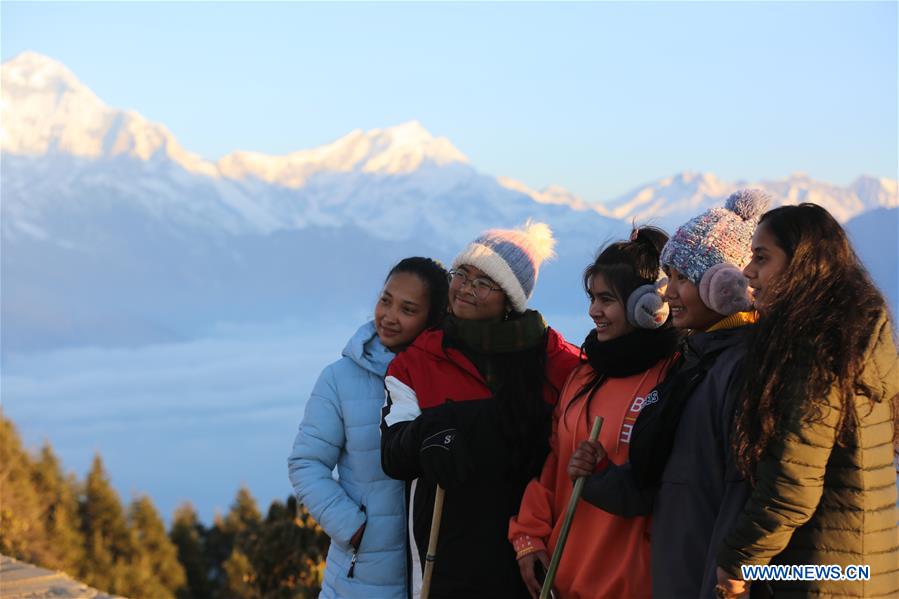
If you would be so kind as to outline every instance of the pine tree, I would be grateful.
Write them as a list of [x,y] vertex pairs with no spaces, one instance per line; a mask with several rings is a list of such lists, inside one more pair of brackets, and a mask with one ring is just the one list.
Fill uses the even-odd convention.
[[226,532],[237,536],[254,534],[258,531],[262,519],[255,500],[245,485],[240,488],[230,509],[224,520],[223,527]]
[[170,534],[170,539],[178,549],[178,560],[185,570],[187,584],[177,593],[178,599],[211,599],[213,589],[209,579],[210,571],[209,559],[206,554],[205,542],[206,532],[199,520],[193,506],[188,502],[178,507],[175,512]]
[[324,566],[324,559],[329,539],[303,506],[298,506],[295,498],[290,496],[286,505],[276,500],[272,503],[258,539],[250,556],[257,575],[258,586],[266,597],[316,597],[320,591]]
[[186,580],[184,569],[179,562],[177,549],[166,534],[165,527],[152,502],[146,495],[133,501],[129,510],[129,522],[137,550],[136,559],[132,560],[131,567],[133,572],[139,575],[135,583],[140,595],[148,597],[173,598],[178,590],[185,586]]
[[306,554],[305,559],[301,562],[304,566],[298,576],[302,588],[307,589],[306,597],[317,597],[323,580],[327,552],[330,544],[330,539],[305,506],[298,503],[295,496],[291,495],[288,499],[287,504],[288,513],[292,515],[294,526],[299,530],[294,533],[299,537],[294,543],[294,547],[301,547]]
[[29,562],[39,564],[47,562],[52,554],[52,550],[46,530],[44,514],[46,508],[32,478],[32,462],[22,446],[21,440],[13,424],[0,413],[0,489],[2,493],[0,504],[0,553]]
[[34,464],[32,470],[32,477],[35,487],[41,495],[43,504],[46,508],[44,515],[44,525],[48,536],[52,541],[52,555],[41,565],[53,569],[61,570],[77,578],[82,574],[81,569],[84,562],[84,538],[80,528],[78,497],[78,483],[73,475],[65,476],[59,461],[49,443],[44,443],[39,458]]
[[233,551],[235,539],[233,535],[225,531],[224,518],[217,514],[214,518],[213,526],[206,531],[204,546],[204,556],[209,568],[208,573],[210,584],[211,597],[216,598],[223,597],[222,592],[226,579],[224,565]]
[[84,485],[84,494],[80,505],[81,529],[85,539],[86,549],[84,575],[84,582],[101,590],[113,593],[128,594],[130,582],[128,566],[137,556],[136,546],[128,526],[120,500],[110,485],[99,455],[95,455],[91,468]]
[[212,576],[216,586],[215,596],[232,597],[236,589],[245,587],[251,581],[255,585],[256,576],[248,557],[251,552],[261,525],[261,517],[255,501],[246,486],[241,486],[228,512],[224,518],[217,517],[213,526],[209,533],[207,543],[207,555],[211,564]]
[[231,554],[223,566],[225,577],[224,596],[236,599],[260,599],[262,595],[258,588],[255,571],[248,557],[238,547],[234,547]]

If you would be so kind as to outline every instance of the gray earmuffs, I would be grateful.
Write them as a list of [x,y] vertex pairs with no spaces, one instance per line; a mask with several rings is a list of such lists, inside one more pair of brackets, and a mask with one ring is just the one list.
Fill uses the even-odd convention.
[[644,329],[655,329],[661,327],[667,320],[669,313],[669,307],[662,297],[664,289],[667,285],[668,279],[661,271],[659,277],[654,283],[640,286],[629,295],[626,305],[626,313],[628,322],[634,327]]
[[751,306],[751,302],[748,291],[749,287],[748,280],[739,268],[729,263],[719,263],[708,269],[703,275],[699,284],[699,292],[702,302],[714,311],[726,316],[739,312],[749,310]]

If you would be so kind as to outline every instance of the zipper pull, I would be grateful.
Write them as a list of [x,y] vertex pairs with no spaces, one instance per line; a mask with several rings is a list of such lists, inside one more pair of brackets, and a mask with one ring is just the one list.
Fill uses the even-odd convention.
[[[354,572],[358,555],[358,548],[354,546],[350,567],[347,576],[349,578],[354,578]],[[365,505],[360,505],[360,510],[364,515],[366,512]],[[361,544],[361,535],[360,537],[360,546]]]
[[347,577],[352,579],[354,576],[354,571],[357,559],[358,552],[354,549],[352,557],[350,566]]

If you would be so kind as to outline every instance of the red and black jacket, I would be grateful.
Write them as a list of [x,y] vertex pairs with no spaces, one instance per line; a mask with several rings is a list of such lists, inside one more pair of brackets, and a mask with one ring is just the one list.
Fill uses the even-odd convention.
[[[439,421],[458,431],[464,441],[467,474],[463,483],[446,491],[431,593],[432,598],[451,597],[529,597],[519,575],[514,552],[506,537],[510,517],[517,513],[522,495],[530,478],[519,465],[509,463],[515,459],[503,442],[496,399],[479,371],[463,352],[446,344],[442,330],[428,330],[391,362],[385,381],[387,393],[381,424],[381,457],[383,470],[388,476],[407,481],[411,499],[413,560],[424,564],[437,484],[424,475],[419,460],[422,440],[429,422]],[[549,408],[555,404],[567,378],[579,362],[579,350],[547,327],[544,396]]]

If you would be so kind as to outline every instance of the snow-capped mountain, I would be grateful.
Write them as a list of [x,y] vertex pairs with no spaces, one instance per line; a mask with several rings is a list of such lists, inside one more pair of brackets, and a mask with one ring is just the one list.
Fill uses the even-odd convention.
[[356,130],[328,145],[283,156],[270,156],[259,153],[239,151],[229,154],[214,164],[183,149],[171,133],[162,125],[151,123],[138,113],[108,107],[63,65],[38,53],[24,52],[2,66],[2,150],[11,154],[30,156],[58,153],[89,159],[110,158],[123,155],[146,161],[166,157],[187,171],[212,177],[242,180],[252,178],[290,188],[300,188],[310,176],[318,172],[355,172],[389,174],[409,174],[428,162],[441,166],[453,163],[467,163],[468,159],[445,138],[435,138],[415,120],[397,127],[366,132]]
[[[588,202],[556,184],[538,192],[508,177],[480,174],[448,139],[431,135],[418,121],[370,131],[355,130],[327,145],[279,156],[237,150],[212,163],[184,149],[164,126],[151,123],[137,113],[108,107],[59,62],[29,51],[2,65],[2,106],[0,138],[5,159],[12,161],[4,185],[7,191],[28,187],[28,181],[40,181],[44,191],[57,197],[77,195],[78,183],[103,184],[173,221],[204,224],[233,232],[271,233],[276,230],[353,224],[381,238],[412,238],[421,234],[422,219],[431,226],[428,235],[463,230],[447,242],[452,245],[482,225],[466,227],[458,212],[473,214],[459,205],[464,200],[433,204],[433,198],[475,196],[498,211],[483,217],[505,219],[554,207],[616,218],[628,222],[656,222],[672,228],[700,211],[717,204],[736,188],[757,185],[770,191],[780,203],[811,201],[824,205],[842,222],[870,209],[899,206],[896,180],[861,177],[846,188],[815,181],[800,173],[782,181],[724,182],[711,173],[682,172],[640,187],[608,202]],[[39,230],[37,224],[24,219],[15,224],[22,233]],[[607,224],[580,213],[573,220]],[[433,210],[449,211],[451,217],[434,219]],[[57,189],[43,175],[52,170]],[[41,202],[29,192],[30,208]],[[409,196],[417,197],[410,207]]]
[[189,172],[214,174],[209,164],[183,149],[165,127],[151,123],[135,112],[109,108],[62,64],[37,53],[25,52],[2,65],[2,107],[0,141],[3,152],[16,155],[37,156],[59,153],[87,159],[110,158],[122,156],[148,161],[165,157]]
[[[2,231],[4,348],[35,348],[74,343],[141,343],[182,338],[211,323],[224,320],[296,317],[302,312],[366,307],[389,264],[405,255],[424,254],[446,259],[487,226],[515,226],[530,217],[547,222],[560,234],[560,259],[544,277],[577,280],[576,272],[603,239],[625,234],[625,224],[592,211],[584,202],[574,211],[572,195],[558,188],[538,192],[482,174],[446,139],[433,136],[418,122],[365,132],[355,131],[325,146],[277,157],[236,151],[214,164],[186,151],[164,127],[149,122],[135,112],[109,108],[57,61],[28,52],[2,65]],[[559,284],[544,291],[548,303],[567,291]]]
[[239,180],[255,178],[265,182],[291,188],[302,188],[314,174],[322,172],[349,173],[353,172],[392,175],[412,173],[427,164],[446,166],[454,163],[468,164],[468,159],[445,138],[434,138],[418,121],[412,121],[396,127],[369,131],[355,130],[334,142],[318,148],[300,151],[284,156],[272,156],[249,152],[234,152],[221,159],[216,166],[223,177]]
[[600,205],[613,217],[640,222],[656,222],[671,229],[702,211],[721,204],[724,198],[737,189],[745,187],[759,187],[768,191],[773,195],[775,205],[794,204],[812,202],[825,207],[842,223],[869,210],[899,206],[896,180],[861,176],[846,187],[816,181],[801,173],[795,173],[785,180],[724,182],[711,173],[698,173],[687,171],[640,187],[624,195]]
[[[484,228],[515,226],[531,218],[549,223],[559,240],[558,259],[544,267],[534,303],[546,312],[571,315],[583,310],[579,274],[598,246],[628,233],[631,221],[659,223],[669,228],[716,204],[742,183],[724,183],[711,174],[684,173],[661,179],[605,204],[586,201],[558,185],[537,191],[513,179],[481,173],[447,138],[434,136],[417,121],[370,131],[356,130],[324,146],[277,156],[235,151],[214,163],[184,149],[163,125],[152,123],[136,112],[109,107],[60,63],[30,51],[2,64],[0,115],[2,241],[4,350],[79,344],[132,344],[186,338],[212,323],[230,320],[266,320],[346,310],[366,310],[385,270],[398,258],[416,254],[448,259]],[[816,201],[844,220],[877,208],[897,207],[896,181],[862,177],[846,189],[795,176],[785,181],[760,183],[785,202]]]
[[[530,216],[578,223],[567,214],[571,206],[591,213],[586,204],[558,186],[541,193],[479,173],[448,139],[433,136],[416,120],[390,128],[352,132],[325,146],[278,156],[235,151],[213,164],[183,149],[165,127],[149,122],[135,112],[109,108],[62,65],[36,53],[24,53],[2,66],[2,140],[6,217],[4,232],[7,236],[36,235],[54,236],[43,230],[41,214],[51,204],[80,197],[80,202],[107,203],[111,195],[170,223],[214,228],[236,234],[268,234],[275,231],[323,227],[356,226],[381,239],[430,238],[440,245],[457,245],[489,223],[510,223]],[[587,223],[608,228],[610,224],[598,215]]]

